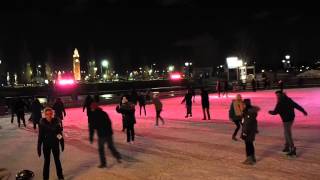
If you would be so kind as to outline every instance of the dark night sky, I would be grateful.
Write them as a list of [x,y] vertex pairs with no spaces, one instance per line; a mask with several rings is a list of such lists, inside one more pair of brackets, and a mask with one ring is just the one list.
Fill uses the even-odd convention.
[[278,68],[283,56],[288,53],[292,55],[295,64],[311,63],[320,58],[320,30],[319,26],[320,14],[311,9],[279,8],[211,8],[192,0],[156,0],[142,5],[134,4],[130,1],[106,0],[102,1],[74,0],[61,3],[54,3],[31,1],[13,1],[11,5],[1,6],[0,50],[0,58],[10,63],[10,69],[18,68],[17,64],[23,64],[26,60],[34,63],[48,60],[57,66],[71,67],[71,60],[72,52],[75,47],[79,49],[83,68],[86,60],[90,58],[98,61],[104,58],[109,58],[116,70],[122,71],[128,68],[136,67],[142,64],[150,64],[155,62],[159,65],[169,63],[179,65],[190,58],[197,66],[215,66],[223,63],[226,56],[231,55],[238,55],[250,60],[254,60],[263,67]]

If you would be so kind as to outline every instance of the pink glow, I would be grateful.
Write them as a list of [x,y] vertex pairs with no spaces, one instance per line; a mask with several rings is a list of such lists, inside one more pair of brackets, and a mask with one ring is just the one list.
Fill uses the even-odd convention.
[[68,85],[73,85],[75,83],[73,79],[61,79],[58,81],[59,85],[63,86]]
[[177,73],[173,73],[175,74],[171,74],[170,77],[171,80],[178,80],[182,79],[181,74]]

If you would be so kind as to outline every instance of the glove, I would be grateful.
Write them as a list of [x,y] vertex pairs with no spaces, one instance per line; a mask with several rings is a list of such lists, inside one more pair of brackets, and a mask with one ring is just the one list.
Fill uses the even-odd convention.
[[41,157],[41,146],[38,146],[37,149],[38,156]]

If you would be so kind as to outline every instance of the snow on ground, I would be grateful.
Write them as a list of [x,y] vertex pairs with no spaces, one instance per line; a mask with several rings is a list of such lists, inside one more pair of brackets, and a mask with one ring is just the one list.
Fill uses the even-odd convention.
[[[260,133],[257,135],[256,146],[257,165],[250,167],[241,163],[245,158],[245,151],[243,141],[231,142],[231,135],[235,126],[228,119],[228,109],[232,98],[236,95],[231,93],[229,98],[219,98],[214,94],[210,95],[212,120],[203,122],[200,97],[196,96],[196,102],[193,107],[193,118],[184,119],[185,111],[184,105],[180,104],[183,98],[179,97],[163,100],[164,106],[163,116],[166,121],[166,125],[154,128],[154,118],[155,114],[153,105],[147,105],[147,117],[137,115],[137,121],[136,130],[137,136],[135,144],[127,144],[125,135],[121,130],[121,116],[115,112],[115,105],[102,106],[108,112],[113,122],[115,145],[124,157],[123,164],[118,164],[111,156],[106,147],[108,165],[108,169],[97,169],[99,163],[96,140],[92,146],[88,140],[87,119],[81,108],[67,109],[67,117],[64,121],[65,130],[66,148],[61,157],[66,179],[109,179],[113,180],[176,179],[194,180],[205,179],[275,179],[279,180],[284,179],[319,179],[320,173],[320,145],[319,132],[320,124],[319,120],[320,114],[320,88],[311,88],[307,89],[293,89],[287,90],[287,94],[305,108],[310,115],[306,117],[296,111],[297,116],[293,132],[298,155],[297,159],[288,159],[280,152],[283,147],[283,134],[281,121],[278,116],[269,116],[267,111],[273,109],[276,102],[274,91],[246,92],[241,94],[246,98],[252,98],[253,104],[260,106],[261,111],[258,117]],[[27,128],[18,129],[16,123],[11,125],[9,117],[2,117],[0,121],[0,164],[0,168],[7,168],[14,175],[18,170],[29,169],[35,172],[37,180],[42,178],[42,167],[43,159],[38,157],[36,152],[37,132],[33,130],[30,123]],[[51,179],[56,179],[54,162],[51,158]]]

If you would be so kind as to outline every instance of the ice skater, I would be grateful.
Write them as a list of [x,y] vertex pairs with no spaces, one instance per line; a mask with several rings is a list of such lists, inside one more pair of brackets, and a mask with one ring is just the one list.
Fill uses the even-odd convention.
[[306,116],[307,116],[307,112],[299,105],[286,95],[283,91],[279,90],[280,91],[276,91],[277,101],[276,107],[273,111],[269,111],[270,115],[275,115],[279,114],[283,122],[284,132],[285,142],[285,146],[283,150],[284,153],[288,153],[286,154],[291,157],[295,157],[296,155],[296,148],[294,145],[292,134],[292,127],[294,122],[295,116],[294,108],[300,111]]
[[65,116],[66,116],[66,112],[65,109],[64,104],[61,99],[62,98],[57,98],[55,103],[52,108],[55,112],[55,118],[59,118],[61,120],[61,124],[62,126],[62,121]]
[[208,120],[212,119],[210,117],[210,110],[209,105],[210,107],[209,98],[208,91],[203,88],[201,88],[201,99],[203,114],[203,120],[206,120],[208,115]]
[[181,103],[181,104],[186,103],[186,108],[187,110],[185,118],[188,118],[189,116],[192,117],[192,93],[190,89],[188,89],[187,93]]
[[219,99],[220,98],[221,90],[221,81],[219,80],[217,80],[216,90],[218,94]]
[[232,140],[237,141],[238,139],[236,137],[239,130],[241,126],[243,115],[243,111],[245,107],[244,102],[243,104],[242,98],[240,94],[237,94],[236,99],[232,101],[231,106],[230,104],[229,114],[229,118],[233,121],[236,126],[236,128],[232,136]]
[[241,138],[244,140],[245,144],[246,151],[246,155],[247,159],[242,164],[253,165],[256,163],[255,150],[254,145],[255,137],[258,131],[257,119],[258,112],[261,108],[254,106],[252,106],[250,99],[244,99],[245,108],[243,112],[244,121],[243,122]]
[[226,97],[228,97],[229,85],[228,80],[225,80],[224,85],[224,91],[222,96],[226,95]]
[[133,144],[135,139],[135,133],[134,126],[136,122],[135,113],[135,105],[129,101],[127,96],[123,96],[121,102],[122,100],[122,104],[121,105],[116,107],[116,110],[117,112],[122,114],[125,122],[127,134],[127,142]]
[[90,133],[89,139],[91,144],[93,143],[94,134],[94,130],[98,131],[97,132],[98,140],[98,148],[100,160],[100,164],[97,168],[104,168],[108,165],[107,164],[105,156],[105,151],[104,147],[106,143],[107,144],[109,149],[114,157],[115,158],[116,158],[118,163],[121,163],[121,156],[119,152],[117,150],[114,145],[113,136],[112,124],[110,119],[107,113],[100,108],[96,102],[92,102],[90,105],[91,109],[90,115],[90,123],[92,124],[90,127],[89,133]]
[[141,115],[142,108],[144,111],[145,117],[146,115],[146,95],[142,92],[140,92],[140,94],[138,98],[138,101],[140,109],[140,117]]
[[15,103],[14,107],[14,111],[15,111],[17,118],[18,126],[19,128],[21,123],[20,121],[21,119],[24,125],[24,127],[26,127],[25,116],[25,108],[29,108],[25,102],[20,98],[19,97]]
[[61,145],[61,150],[63,153],[64,149],[64,141],[62,132],[63,130],[61,124],[60,119],[54,117],[53,114],[53,109],[49,108],[44,109],[45,118],[41,119],[39,127],[38,143],[37,148],[38,155],[40,158],[41,154],[41,150],[43,151],[44,161],[43,174],[43,178],[44,180],[48,180],[49,178],[50,162],[50,157],[52,152],[54,159],[56,167],[56,172],[59,179],[59,180],[63,180],[64,179],[62,167],[60,159],[60,150],[59,146]]
[[159,118],[164,126],[165,123],[164,120],[161,116],[162,109],[163,105],[159,98],[157,94],[156,93],[153,97],[153,103],[155,107],[156,113],[156,123],[155,127],[156,126],[160,125],[158,124]]
[[37,123],[39,126],[39,123],[42,118],[42,112],[41,112],[43,108],[43,107],[40,102],[36,97],[31,106],[31,117],[33,124],[33,128],[36,129]]

